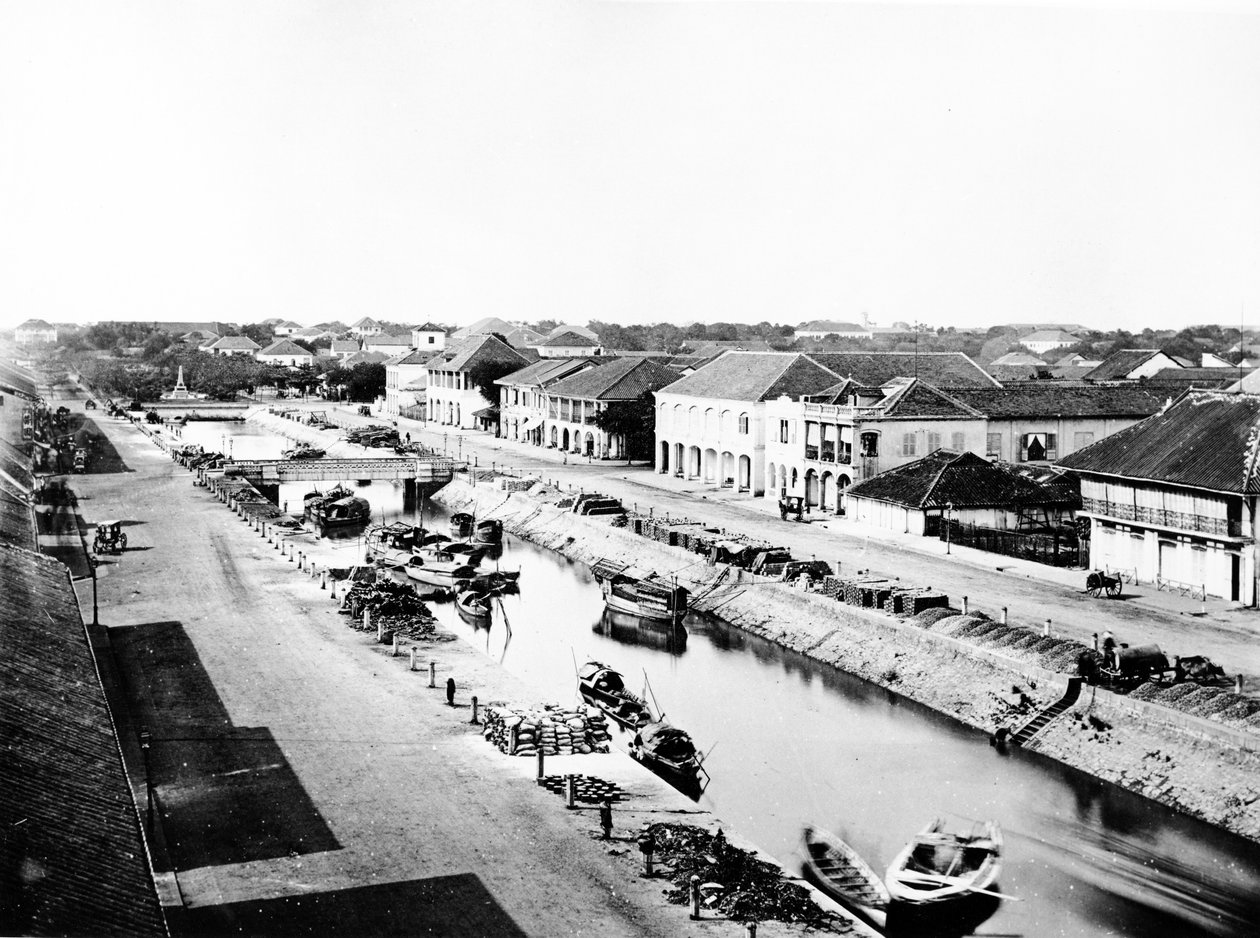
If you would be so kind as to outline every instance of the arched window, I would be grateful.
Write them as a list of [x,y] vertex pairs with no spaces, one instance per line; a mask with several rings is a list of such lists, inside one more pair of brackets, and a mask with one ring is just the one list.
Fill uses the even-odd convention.
[[745,435],[749,433],[749,417],[747,413],[741,413],[739,417],[738,432]]
[[717,428],[716,422],[717,416],[716,410],[710,407],[705,410],[704,415],[704,434],[709,437],[716,432]]

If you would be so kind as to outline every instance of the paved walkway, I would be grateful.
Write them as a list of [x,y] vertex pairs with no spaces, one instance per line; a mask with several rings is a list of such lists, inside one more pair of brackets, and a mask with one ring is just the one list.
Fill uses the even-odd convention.
[[[648,819],[715,821],[623,754],[550,759],[548,771],[598,774],[632,793],[629,803],[615,811],[617,844],[600,843],[594,810],[565,811],[560,799],[533,784],[534,761],[501,756],[469,722],[471,693],[483,701],[539,702],[537,695],[462,640],[422,645],[419,673],[362,633],[350,630],[327,593],[201,487],[134,426],[97,416],[120,456],[116,471],[73,478],[84,520],[125,518],[130,542],[127,553],[103,559],[99,575],[100,618],[117,667],[120,735],[134,778],[150,780],[170,890],[186,908],[175,934],[329,934],[607,936],[743,934],[737,923],[689,922],[685,908],[664,902],[662,881],[638,878],[640,858],[629,838]],[[445,706],[446,678],[457,681],[457,708]],[[800,934],[800,929],[763,925],[762,935]],[[437,662],[437,690],[428,687],[427,661]],[[136,744],[143,730],[152,743],[147,751]]]
[[[1260,611],[1211,598],[1206,602],[1156,590],[1152,584],[1125,584],[1122,599],[1092,598],[1083,590],[1086,571],[1061,569],[953,545],[929,538],[899,535],[832,516],[815,515],[807,525],[780,520],[776,502],[658,474],[649,466],[587,460],[548,449],[496,439],[482,432],[431,426],[399,417],[397,426],[413,438],[482,466],[506,467],[543,476],[565,485],[601,491],[622,499],[627,506],[697,520],[790,547],[797,556],[813,556],[839,567],[842,573],[863,570],[918,586],[932,586],[947,591],[956,605],[967,595],[971,610],[981,610],[997,619],[1005,606],[1011,623],[1042,629],[1049,618],[1052,634],[1090,642],[1093,634],[1111,630],[1118,641],[1134,645],[1156,642],[1169,655],[1207,655],[1233,675],[1242,674],[1245,692],[1260,696]],[[363,423],[389,421],[379,415],[362,419],[347,408],[339,413],[350,414]]]

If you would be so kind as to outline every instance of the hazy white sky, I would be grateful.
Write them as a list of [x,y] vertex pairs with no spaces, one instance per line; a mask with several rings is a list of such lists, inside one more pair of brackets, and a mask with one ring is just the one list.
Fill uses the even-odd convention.
[[631,322],[840,318],[956,324],[1045,320],[1134,329],[1213,321],[1260,324],[1260,16],[1245,2],[1184,11],[1131,4],[1020,7],[786,2],[552,2],[548,0],[173,2],[0,0],[0,323],[127,318],[255,320],[266,318],[470,322],[483,316]]

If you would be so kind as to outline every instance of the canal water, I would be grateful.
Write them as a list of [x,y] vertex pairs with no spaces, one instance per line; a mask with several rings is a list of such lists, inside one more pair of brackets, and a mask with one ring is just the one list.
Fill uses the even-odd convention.
[[[432,606],[442,623],[538,689],[538,701],[572,702],[576,699],[575,666],[595,658],[621,671],[636,690],[644,682],[671,721],[688,730],[703,751],[712,780],[699,803],[789,867],[799,869],[802,825],[813,824],[838,832],[881,873],[900,845],[937,814],[964,828],[976,819],[997,818],[1006,836],[1000,890],[1019,899],[1005,902],[977,934],[1037,936],[1260,935],[1260,847],[1022,749],[999,755],[984,735],[884,690],[828,668],[711,618],[691,614],[678,631],[606,614],[599,590],[586,568],[508,536],[497,564],[522,571],[520,594],[504,596],[489,628],[474,628],[448,603]],[[272,458],[290,444],[246,424],[188,424],[183,439],[216,449],[229,434],[237,457]],[[379,483],[361,487],[348,484],[372,503],[376,519],[417,521],[403,512],[401,487]],[[281,498],[298,510],[308,486],[282,486]],[[350,537],[341,542],[349,563],[362,544]],[[426,521],[442,519],[429,502]],[[624,748],[628,738],[614,736],[614,744]]]

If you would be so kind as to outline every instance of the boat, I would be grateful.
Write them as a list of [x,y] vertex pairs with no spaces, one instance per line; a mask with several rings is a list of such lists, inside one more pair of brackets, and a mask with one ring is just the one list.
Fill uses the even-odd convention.
[[456,512],[449,517],[449,529],[453,538],[460,538],[469,537],[473,533],[474,521],[474,517],[470,514],[463,512]]
[[491,605],[494,594],[469,587],[456,593],[455,604],[458,611],[466,618],[481,620],[490,618],[492,610]]
[[403,568],[409,578],[426,584],[448,588],[454,588],[465,581],[471,581],[475,575],[475,569],[459,560],[426,560],[414,554]]
[[703,760],[687,732],[674,726],[662,718],[639,726],[629,750],[631,756],[688,796],[696,799],[703,791],[709,777],[703,766]]
[[472,582],[473,588],[502,593],[519,591],[519,571],[495,571],[478,571]]
[[977,823],[969,834],[947,832],[944,819],[936,818],[911,839],[890,864],[886,876],[887,890],[894,901],[917,905],[940,905],[976,894],[992,896],[991,888],[999,876],[1002,839],[998,823],[991,821]]
[[313,492],[304,497],[304,508],[306,518],[321,529],[352,526],[369,522],[371,515],[371,507],[367,500],[354,495],[339,485],[326,493]]
[[301,460],[322,458],[325,454],[325,450],[316,447],[308,446],[300,446],[291,449],[285,450],[281,454],[284,459],[293,460]]
[[366,555],[367,562],[380,561],[392,566],[401,566],[407,563],[413,551],[419,544],[424,534],[422,528],[401,522],[374,526],[365,533]]
[[824,893],[849,909],[880,930],[885,929],[891,897],[881,878],[848,844],[830,832],[807,825],[802,836],[806,876]]
[[472,537],[474,543],[486,545],[492,545],[502,543],[503,527],[501,520],[495,519],[486,519],[475,522]]
[[612,720],[622,727],[628,729],[636,729],[655,720],[646,701],[626,688],[623,675],[599,661],[589,661],[578,671],[578,688],[583,701],[603,711]]
[[657,621],[678,622],[687,614],[688,591],[651,573],[641,576],[634,576],[629,565],[621,565],[605,560],[599,560],[592,567],[592,572],[599,583],[608,608]]
[[438,560],[459,559],[468,564],[474,566],[481,561],[484,555],[484,548],[463,542],[444,541],[439,543],[433,543],[412,549],[414,553],[424,559],[434,559]]

